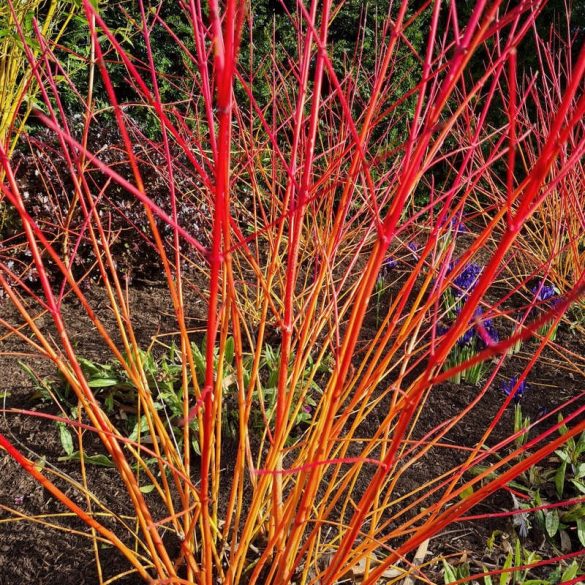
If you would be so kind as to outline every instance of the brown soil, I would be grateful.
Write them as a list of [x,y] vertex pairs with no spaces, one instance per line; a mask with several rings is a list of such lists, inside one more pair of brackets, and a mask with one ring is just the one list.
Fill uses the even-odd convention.
[[[1,453],[0,461],[0,584],[99,584],[94,552],[85,526],[71,515],[63,516],[63,508],[6,454]],[[0,338],[0,394],[5,395],[4,414],[0,419],[0,431],[25,451],[32,460],[42,462],[47,473],[51,474],[52,464],[75,479],[80,480],[78,463],[58,461],[64,455],[56,425],[49,421],[31,416],[10,413],[11,407],[55,413],[54,406],[43,403],[32,395],[31,383],[17,363],[17,358],[26,361],[40,376],[52,374],[52,365],[8,353],[22,351],[22,344],[12,336]],[[583,405],[585,384],[583,368],[569,368],[562,360],[562,347],[569,347],[574,354],[585,356],[585,341],[563,324],[560,328],[555,348],[547,348],[528,377],[531,389],[523,399],[523,412],[534,420],[544,407],[551,409],[577,396]],[[469,551],[468,557],[480,562],[486,553],[486,540],[495,529],[510,530],[510,519],[456,525],[430,542],[432,554]],[[130,290],[140,342],[147,343],[155,336],[171,331],[173,320],[170,308],[161,288],[152,287]],[[466,384],[444,383],[430,395],[417,431],[422,433],[454,415],[476,395],[476,389]],[[120,515],[131,514],[131,507],[115,470],[89,464],[87,482],[94,495],[112,512]],[[473,446],[480,437],[483,427],[473,421],[492,418],[505,397],[500,390],[490,390],[475,411],[472,419],[456,426],[447,439],[455,445]],[[79,308],[67,302],[63,305],[65,317],[70,322],[79,354],[98,361],[105,361],[103,350],[90,333]],[[454,450],[445,450],[445,457],[425,460],[412,468],[400,489],[406,492],[453,465],[458,452]],[[104,580],[128,569],[125,562],[113,548],[102,547],[99,551]],[[475,513],[495,512],[512,508],[511,496],[501,492],[477,507]],[[188,312],[194,328],[201,327],[202,306],[193,294]],[[536,550],[545,545],[543,535],[533,531],[526,547]],[[58,481],[68,495],[84,508],[87,502],[72,487]],[[511,409],[504,418],[496,435],[505,436],[513,425]],[[515,359],[510,359],[502,375],[511,377],[519,372]],[[376,421],[371,416],[364,424],[362,436],[376,429]],[[124,584],[139,583],[138,577],[130,576],[116,582]],[[104,310],[100,316],[106,324],[112,325],[112,317]],[[8,304],[5,299],[1,304],[2,317],[8,318]],[[28,516],[30,521],[21,520],[20,514]],[[169,549],[173,549],[176,543],[169,542]],[[89,295],[100,295],[97,289]],[[100,450],[96,440],[95,453]]]
[[[65,585],[98,584],[100,578],[87,528],[60,505],[4,452],[0,452],[0,585]],[[58,414],[53,404],[41,401],[34,394],[31,382],[18,364],[19,359],[32,367],[40,377],[55,375],[52,364],[37,360],[14,335],[7,335],[0,325],[0,395],[3,399],[0,431],[31,459],[44,466],[44,472],[54,477],[53,466],[77,481],[81,481],[78,462],[61,460],[64,454],[57,426],[48,419],[11,412],[11,408]],[[571,408],[585,404],[585,340],[580,332],[562,323],[555,344],[545,350],[528,376],[529,389],[522,401],[524,414],[536,421],[546,408],[551,410],[573,398],[578,400]],[[148,346],[155,337],[170,333],[175,329],[172,308],[163,288],[157,286],[160,274],[135,279],[129,294],[137,338],[142,347]],[[431,540],[429,556],[457,553],[475,562],[496,562],[499,551],[487,554],[485,543],[494,530],[512,531],[511,519],[504,519],[453,525],[444,533]],[[457,415],[477,394],[477,389],[465,383],[457,384],[446,382],[432,391],[417,427],[419,436]],[[132,508],[116,471],[112,468],[87,465],[87,486],[110,513],[123,517],[132,514]],[[473,412],[450,432],[445,441],[457,446],[473,447],[481,437],[485,422],[492,419],[505,398],[500,388],[490,388]],[[101,363],[109,361],[107,350],[96,338],[82,309],[70,299],[64,299],[63,313],[79,355]],[[410,469],[397,491],[407,493],[456,465],[463,452],[446,448],[440,457],[428,457]],[[187,293],[188,325],[198,337],[205,327],[205,303],[197,286]],[[103,581],[130,569],[113,547],[100,546],[99,553]],[[107,307],[102,290],[95,283],[87,295],[107,329],[115,332],[115,321]],[[498,378],[511,378],[519,373],[537,343],[526,343],[521,354],[508,359]],[[478,515],[512,509],[512,498],[506,491],[494,495],[474,510]],[[542,551],[544,557],[551,552],[542,534],[533,529],[525,545],[529,550]],[[512,429],[513,413],[510,407],[490,439],[494,442],[509,435]],[[378,419],[371,415],[360,427],[360,436],[372,436],[383,417],[383,404]],[[85,508],[88,504],[76,489],[57,478],[56,483],[77,503]],[[19,322],[8,300],[0,298],[0,317],[10,323]],[[364,339],[371,339],[377,329],[375,310],[371,308],[364,330]],[[96,437],[85,443],[89,456],[102,452]],[[224,466],[228,474],[235,458],[228,444],[224,454]],[[52,331],[49,316],[39,315],[37,323],[47,331]],[[129,585],[140,582],[136,576],[128,576],[114,582]],[[162,517],[168,512],[153,502],[153,514]],[[368,478],[366,473],[356,489],[357,494],[367,486]],[[168,546],[171,553],[179,545],[169,537]],[[565,360],[567,351],[571,352],[574,365]],[[437,566],[433,577],[440,579]]]
[[[66,510],[11,459],[5,452],[0,452],[0,585],[37,583],[66,585],[78,583],[97,584],[99,580],[93,551],[86,527],[71,515],[59,516]],[[9,355],[13,352],[27,352],[26,347],[13,336],[0,337],[0,395],[5,396],[0,424],[0,431],[32,460],[43,462],[45,472],[50,475],[52,465],[77,480],[81,480],[78,462],[62,461],[64,454],[56,425],[49,420],[9,412],[13,408],[58,414],[54,406],[35,397],[31,381],[18,364],[19,359],[31,366],[40,377],[55,375],[52,365],[26,355]],[[131,305],[137,310],[135,322],[139,324],[136,330],[141,342],[171,331],[172,316],[171,308],[159,289],[153,287],[130,290]],[[111,468],[87,465],[87,483],[94,495],[112,512],[123,516],[130,513],[131,505],[116,471]],[[65,301],[63,312],[73,340],[83,356],[96,361],[107,361],[103,347],[96,340],[81,309]],[[129,568],[113,547],[104,546],[99,552],[104,580]],[[88,502],[69,485],[56,481],[74,502],[86,508]],[[191,326],[200,327],[198,303],[195,296],[190,304]],[[89,455],[104,452],[96,438],[85,436]],[[113,317],[103,309],[99,316],[113,331]],[[38,518],[39,522],[17,521],[19,513]],[[7,318],[8,300],[0,301],[0,315]],[[133,576],[115,582],[129,585],[140,581]],[[100,293],[97,288],[88,295],[93,302]],[[43,521],[60,526],[63,530],[42,525]],[[70,530],[76,530],[81,534],[72,534]],[[47,318],[44,327],[50,327]]]

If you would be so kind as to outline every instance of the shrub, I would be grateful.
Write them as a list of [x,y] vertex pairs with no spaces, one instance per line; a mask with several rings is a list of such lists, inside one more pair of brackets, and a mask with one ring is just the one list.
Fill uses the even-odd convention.
[[73,3],[55,0],[48,2],[33,0],[14,2],[7,0],[0,8],[0,96],[2,107],[0,111],[0,140],[7,151],[11,152],[33,106],[36,92],[33,73],[30,67],[30,57],[40,55],[40,47],[35,41],[34,27],[41,29],[45,42],[57,43],[62,35],[75,11]]
[[[264,80],[237,55],[244,25],[255,25],[242,4],[229,0],[223,5],[181,4],[193,35],[194,52],[173,37],[193,83],[180,102],[162,100],[150,38],[156,28],[173,35],[172,23],[140,3],[145,62],[128,54],[89,1],[83,3],[96,61],[118,134],[115,160],[93,148],[89,138],[103,116],[87,96],[79,134],[72,128],[62,108],[50,46],[36,64],[45,110],[37,118],[54,134],[72,196],[60,202],[59,229],[71,244],[63,249],[33,217],[5,148],[0,149],[0,161],[7,175],[1,191],[19,217],[39,288],[30,288],[21,273],[2,263],[0,281],[19,318],[2,324],[55,365],[77,399],[78,421],[60,416],[82,446],[87,429],[98,436],[124,484],[135,511],[135,532],[113,516],[108,524],[79,505],[1,434],[0,445],[57,499],[90,526],[93,538],[113,543],[140,577],[150,583],[335,583],[353,567],[365,562],[363,584],[374,584],[392,566],[402,575],[412,571],[406,556],[508,482],[585,429],[581,406],[565,417],[566,432],[542,431],[528,442],[505,453],[515,437],[493,440],[494,430],[513,397],[509,395],[490,421],[475,414],[517,337],[484,340],[485,347],[459,364],[443,369],[449,355],[471,322],[500,318],[493,287],[522,228],[546,198],[542,192],[585,109],[580,92],[585,61],[583,51],[557,97],[558,107],[545,129],[537,160],[520,184],[510,184],[505,205],[482,227],[476,219],[465,236],[451,229],[469,209],[477,184],[519,139],[510,128],[525,95],[506,70],[514,71],[514,51],[538,15],[529,5],[477,2],[468,18],[459,18],[455,2],[440,12],[441,2],[427,10],[409,11],[407,2],[392,6],[378,32],[376,61],[371,70],[361,71],[359,50],[340,76],[329,57],[328,26],[336,11],[330,2],[293,5],[290,16],[297,38],[296,54],[282,57],[272,45]],[[143,238],[156,260],[172,310],[180,367],[183,441],[176,442],[156,399],[136,321],[113,250],[119,233],[112,229],[112,212],[138,226],[110,192],[117,185],[142,214]],[[68,297],[81,307],[105,357],[118,363],[135,392],[136,409],[151,443],[124,434],[90,383],[62,306]],[[448,379],[477,363],[495,360],[486,380],[456,413],[424,430],[419,422]],[[113,88],[104,51],[124,65],[128,85],[161,124],[160,142],[143,136]],[[278,346],[273,420],[263,441],[257,441],[255,399],[262,384],[262,363],[268,346]],[[206,305],[204,375],[200,378],[186,309],[187,291],[196,285]],[[437,334],[445,292],[456,286],[471,261],[483,266],[444,336]],[[226,426],[225,387],[237,387],[237,447],[232,469],[225,471],[221,446]],[[492,129],[484,122],[499,87],[508,92],[508,140],[492,141]],[[559,316],[582,291],[582,281],[521,333],[524,340],[546,321]],[[411,51],[422,70],[403,94],[396,91],[403,52]],[[406,494],[401,491],[412,468],[434,458],[445,464]],[[476,445],[465,449],[447,447],[445,439],[466,422],[477,429]],[[389,255],[399,263],[387,295],[374,290]],[[465,74],[471,59],[481,48],[486,56],[481,78],[471,82]],[[193,202],[209,222],[195,226],[181,215],[186,201]],[[418,54],[405,35],[411,27],[426,28],[425,49]],[[306,430],[298,433],[298,417],[310,398],[317,402]],[[469,146],[461,150],[455,130],[460,121],[468,123]],[[144,491],[146,483],[167,512],[159,518]],[[47,311],[54,330],[39,327],[34,307]],[[254,84],[270,88],[266,106],[255,101]],[[73,268],[72,257],[82,249],[87,267],[80,275]],[[369,305],[374,297],[387,305],[372,323]],[[178,536],[181,552],[174,558],[164,535]],[[91,296],[82,286],[95,273],[100,291]],[[440,183],[432,181],[436,164],[449,169]],[[100,313],[105,302],[115,325],[107,327]],[[490,469],[474,477],[465,472],[480,463]],[[160,202],[154,194],[162,182],[169,196]],[[409,128],[396,147],[396,128]],[[233,351],[233,367],[224,368],[226,353]],[[489,154],[476,166],[486,144]],[[412,97],[414,109],[400,107]],[[194,437],[202,453],[191,450]],[[326,77],[331,91],[321,91]],[[155,174],[145,181],[145,167]]]

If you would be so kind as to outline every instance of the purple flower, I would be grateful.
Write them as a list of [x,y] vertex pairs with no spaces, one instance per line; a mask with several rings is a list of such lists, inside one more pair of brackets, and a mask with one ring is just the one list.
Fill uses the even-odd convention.
[[386,272],[393,269],[398,266],[398,260],[392,257],[387,257],[389,258],[385,259],[382,265],[382,272]]
[[407,247],[411,252],[415,260],[419,260],[419,250],[420,248],[417,242],[413,240],[407,244]]
[[455,233],[467,233],[467,229],[465,224],[460,220],[454,217],[451,221],[451,226],[455,231]]
[[499,334],[491,319],[481,319],[482,313],[483,313],[481,307],[475,311],[476,326],[475,325],[480,341],[479,345],[480,349],[484,349],[484,348],[499,342]]
[[442,219],[439,225],[442,227],[448,223],[449,227],[456,233],[467,233],[468,230],[465,224],[462,220],[460,215],[456,217],[452,217],[447,223],[447,218]]
[[502,390],[508,397],[512,392],[517,384],[518,386],[514,395],[514,401],[518,402],[523,396],[527,388],[525,380],[522,380],[519,384],[518,383],[518,377],[515,376],[507,382],[502,385]]
[[473,341],[476,336],[476,334],[473,328],[470,328],[465,332],[463,336],[460,337],[457,341],[457,343],[460,347],[465,346],[471,345]]
[[449,329],[449,326],[443,322],[442,321],[438,321],[436,327],[436,332],[437,336],[441,336],[445,334],[446,334]]
[[493,343],[498,343],[499,341],[499,334],[497,330],[493,324],[491,319],[486,319],[482,324],[486,332],[487,332]]
[[544,282],[541,282],[531,289],[531,291],[535,296],[537,301],[545,301],[554,297],[558,294],[554,286],[544,284]]
[[482,270],[482,267],[474,263],[470,263],[453,281],[453,288],[456,296],[461,297],[467,294],[476,285]]

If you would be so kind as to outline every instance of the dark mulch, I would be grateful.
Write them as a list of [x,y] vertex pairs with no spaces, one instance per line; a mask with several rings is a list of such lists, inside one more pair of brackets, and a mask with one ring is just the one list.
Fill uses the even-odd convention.
[[[58,585],[98,584],[99,578],[87,528],[71,515],[63,516],[64,511],[54,498],[34,481],[5,452],[0,452],[0,585]],[[9,413],[11,407],[56,413],[55,407],[34,397],[30,381],[17,363],[19,359],[32,366],[40,377],[54,374],[53,365],[34,358],[15,336],[6,336],[0,327],[0,396],[5,395],[4,414],[0,419],[0,431],[51,474],[52,465],[79,481],[79,466],[74,462],[60,461],[64,454],[56,425],[49,421],[28,415]],[[535,421],[545,408],[550,410],[576,396],[582,405],[585,398],[585,340],[579,332],[561,324],[555,346],[546,349],[528,376],[529,391],[523,399],[523,412]],[[138,342],[145,348],[157,336],[172,332],[175,328],[172,308],[164,289],[157,285],[161,275],[153,272],[152,254],[146,254],[143,262],[134,258],[148,243],[130,241],[131,246],[121,246],[121,257],[135,281],[128,291]],[[493,561],[493,555],[486,555],[486,541],[494,530],[512,531],[511,519],[495,519],[488,521],[454,525],[430,542],[433,555],[469,552],[469,559]],[[471,385],[446,383],[434,388],[415,430],[419,436],[457,415],[478,393]],[[481,437],[487,421],[492,419],[506,397],[495,384],[485,395],[470,415],[453,428],[444,441],[455,446],[473,447]],[[119,477],[113,469],[89,465],[87,469],[87,483],[97,500],[103,503],[112,515],[131,515],[132,508]],[[106,348],[95,336],[82,309],[72,299],[64,299],[63,313],[79,355],[103,363],[110,359]],[[438,458],[435,453],[415,465],[404,475],[396,492],[407,493],[456,465],[463,454],[455,449],[444,449]],[[205,328],[205,301],[195,279],[187,294],[188,325],[196,337]],[[104,580],[127,570],[129,566],[112,547],[100,546],[99,553]],[[97,283],[92,281],[87,293],[100,318],[116,339],[114,318]],[[510,379],[521,371],[537,342],[526,343],[522,353],[507,360],[497,379]],[[508,493],[500,492],[483,502],[473,513],[489,513],[512,509],[513,501]],[[491,445],[511,433],[514,416],[510,407],[490,438]],[[379,414],[368,417],[360,427],[360,435],[367,438],[375,433],[383,416],[383,403]],[[551,553],[541,534],[533,530],[525,546],[531,550],[542,550],[544,555]],[[36,176],[31,161],[23,155],[21,180],[32,186]],[[28,261],[21,241],[16,234],[11,257],[25,267]],[[87,504],[83,496],[63,480],[56,481],[76,503],[85,508]],[[19,322],[7,299],[0,299],[0,317],[9,322]],[[373,339],[377,316],[372,308],[365,324],[363,340]],[[235,459],[233,447],[227,442],[223,465],[228,475]],[[564,358],[565,349],[582,360],[570,368]],[[153,499],[153,515],[163,517],[168,513]],[[51,332],[50,318],[40,315],[37,324]],[[128,576],[115,582],[128,585],[139,582],[136,576]],[[52,208],[38,210],[46,222],[52,221]],[[356,488],[356,495],[366,487],[368,470]],[[99,454],[101,445],[89,438],[87,445]],[[169,551],[177,550],[177,542],[169,536]],[[129,207],[126,214],[131,215],[137,210]],[[88,267],[81,265],[77,268],[82,273]],[[20,513],[30,520],[19,518]]]
[[[0,584],[94,584],[99,582],[94,555],[89,538],[70,532],[74,529],[87,536],[88,530],[72,516],[60,516],[64,511],[54,498],[25,473],[5,452],[0,458]],[[547,349],[528,377],[531,389],[523,399],[523,411],[534,419],[546,408],[550,409],[579,394],[583,401],[584,376],[564,365],[557,350]],[[60,461],[63,451],[56,426],[49,421],[29,416],[7,413],[0,420],[0,431],[25,450],[31,459],[41,463],[48,474],[52,464],[79,480],[79,469],[77,463]],[[13,407],[54,412],[54,408],[32,397],[30,382],[19,367],[15,356],[7,356],[5,352],[22,351],[22,345],[12,337],[0,341],[0,392],[9,394],[5,400],[5,409]],[[454,525],[445,534],[431,541],[430,548],[434,554],[469,550],[469,558],[481,560],[485,553],[486,540],[496,529],[510,531],[510,519],[495,519],[487,522]],[[132,289],[130,293],[140,341],[147,342],[155,335],[172,330],[173,317],[163,290],[155,287]],[[467,384],[446,383],[432,391],[416,431],[421,434],[455,415],[476,396],[476,389]],[[504,400],[504,394],[495,387],[489,390],[469,418],[455,427],[445,440],[455,445],[473,446],[479,440],[485,421],[491,419]],[[131,514],[131,507],[120,480],[113,469],[89,465],[87,469],[89,487],[100,501],[114,514]],[[443,457],[428,457],[406,474],[399,488],[404,493],[455,464],[459,452],[445,448]],[[103,349],[91,334],[79,308],[65,302],[64,314],[71,325],[78,351],[89,358],[104,361]],[[98,550],[105,579],[128,569],[127,565],[114,548],[103,546]],[[569,347],[576,355],[585,355],[585,340],[562,324],[558,334],[557,347]],[[496,512],[513,507],[511,496],[500,492],[477,508],[476,513]],[[202,325],[202,306],[196,295],[192,295],[190,311],[194,328]],[[511,408],[496,431],[495,438],[507,435],[513,425]],[[52,373],[52,365],[21,357],[41,375]],[[85,508],[85,499],[61,480],[57,482],[75,502]],[[503,377],[517,375],[520,367],[514,358],[509,360],[502,373]],[[543,546],[543,537],[534,530],[526,547],[536,550]],[[371,416],[361,429],[363,437],[376,430],[376,421]],[[105,308],[99,315],[107,325],[113,325],[111,316]],[[117,582],[125,584],[138,583],[137,577],[129,576]],[[37,522],[18,520],[18,513],[31,517]],[[2,304],[2,317],[7,317],[8,304],[5,300]],[[165,510],[154,505],[154,513],[164,515]],[[61,526],[63,530],[45,526],[46,522]],[[228,469],[232,463],[228,451],[225,465]],[[97,289],[89,294],[98,297],[101,292]],[[170,549],[176,547],[176,543],[169,542]]]

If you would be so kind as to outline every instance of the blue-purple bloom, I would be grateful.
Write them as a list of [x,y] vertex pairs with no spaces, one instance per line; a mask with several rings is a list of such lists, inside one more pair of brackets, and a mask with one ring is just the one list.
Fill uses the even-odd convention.
[[379,281],[383,281],[387,277],[388,277],[391,271],[399,265],[399,261],[392,257],[388,257],[383,261],[379,275]]
[[441,336],[445,334],[446,334],[449,329],[449,326],[442,321],[438,321],[436,327],[436,332],[437,336]]
[[[518,382],[518,378],[516,375],[507,382],[502,385],[502,391],[508,396],[509,396]],[[518,402],[523,396],[527,389],[525,380],[522,380],[518,385],[518,387],[514,395],[514,401]]]
[[478,336],[480,340],[480,348],[482,349],[488,346],[499,342],[499,334],[491,319],[481,319],[483,312],[480,306],[475,312],[476,324],[476,328],[478,331]]
[[465,346],[471,345],[473,341],[476,336],[476,332],[473,328],[469,328],[457,341],[457,343],[460,347]]
[[[465,224],[462,220],[460,216],[458,217],[452,217],[448,223],[449,227],[456,233],[467,233],[468,230]],[[440,223],[441,227],[445,225],[447,221],[445,217]]]
[[451,226],[455,231],[457,233],[467,233],[467,229],[465,224],[460,220],[454,217],[451,221]]
[[531,291],[535,296],[537,301],[546,301],[556,296],[557,292],[554,286],[545,284],[544,282],[541,282],[531,289]]
[[[488,346],[499,342],[499,335],[498,331],[494,325],[492,319],[482,319],[483,312],[480,306],[474,313],[474,320],[470,323],[474,323],[474,326],[469,328],[456,342],[460,347],[472,345],[475,341],[477,349],[483,349]],[[452,324],[438,321],[436,327],[436,332],[437,336],[442,336],[448,331]],[[461,308],[458,307],[454,309],[457,316],[460,312]]]
[[457,297],[461,297],[467,294],[476,285],[482,270],[482,267],[475,263],[471,263],[466,266],[462,272],[454,279],[453,284],[454,291]]
[[490,338],[493,343],[499,343],[499,334],[493,323],[491,319],[486,319],[482,324],[485,330],[488,334]]
[[389,258],[385,259],[382,265],[383,270],[389,270],[393,269],[398,266],[398,260],[392,257],[387,257]]
[[407,248],[411,251],[415,259],[419,258],[418,254],[419,250],[419,246],[417,242],[413,240],[407,244]]

